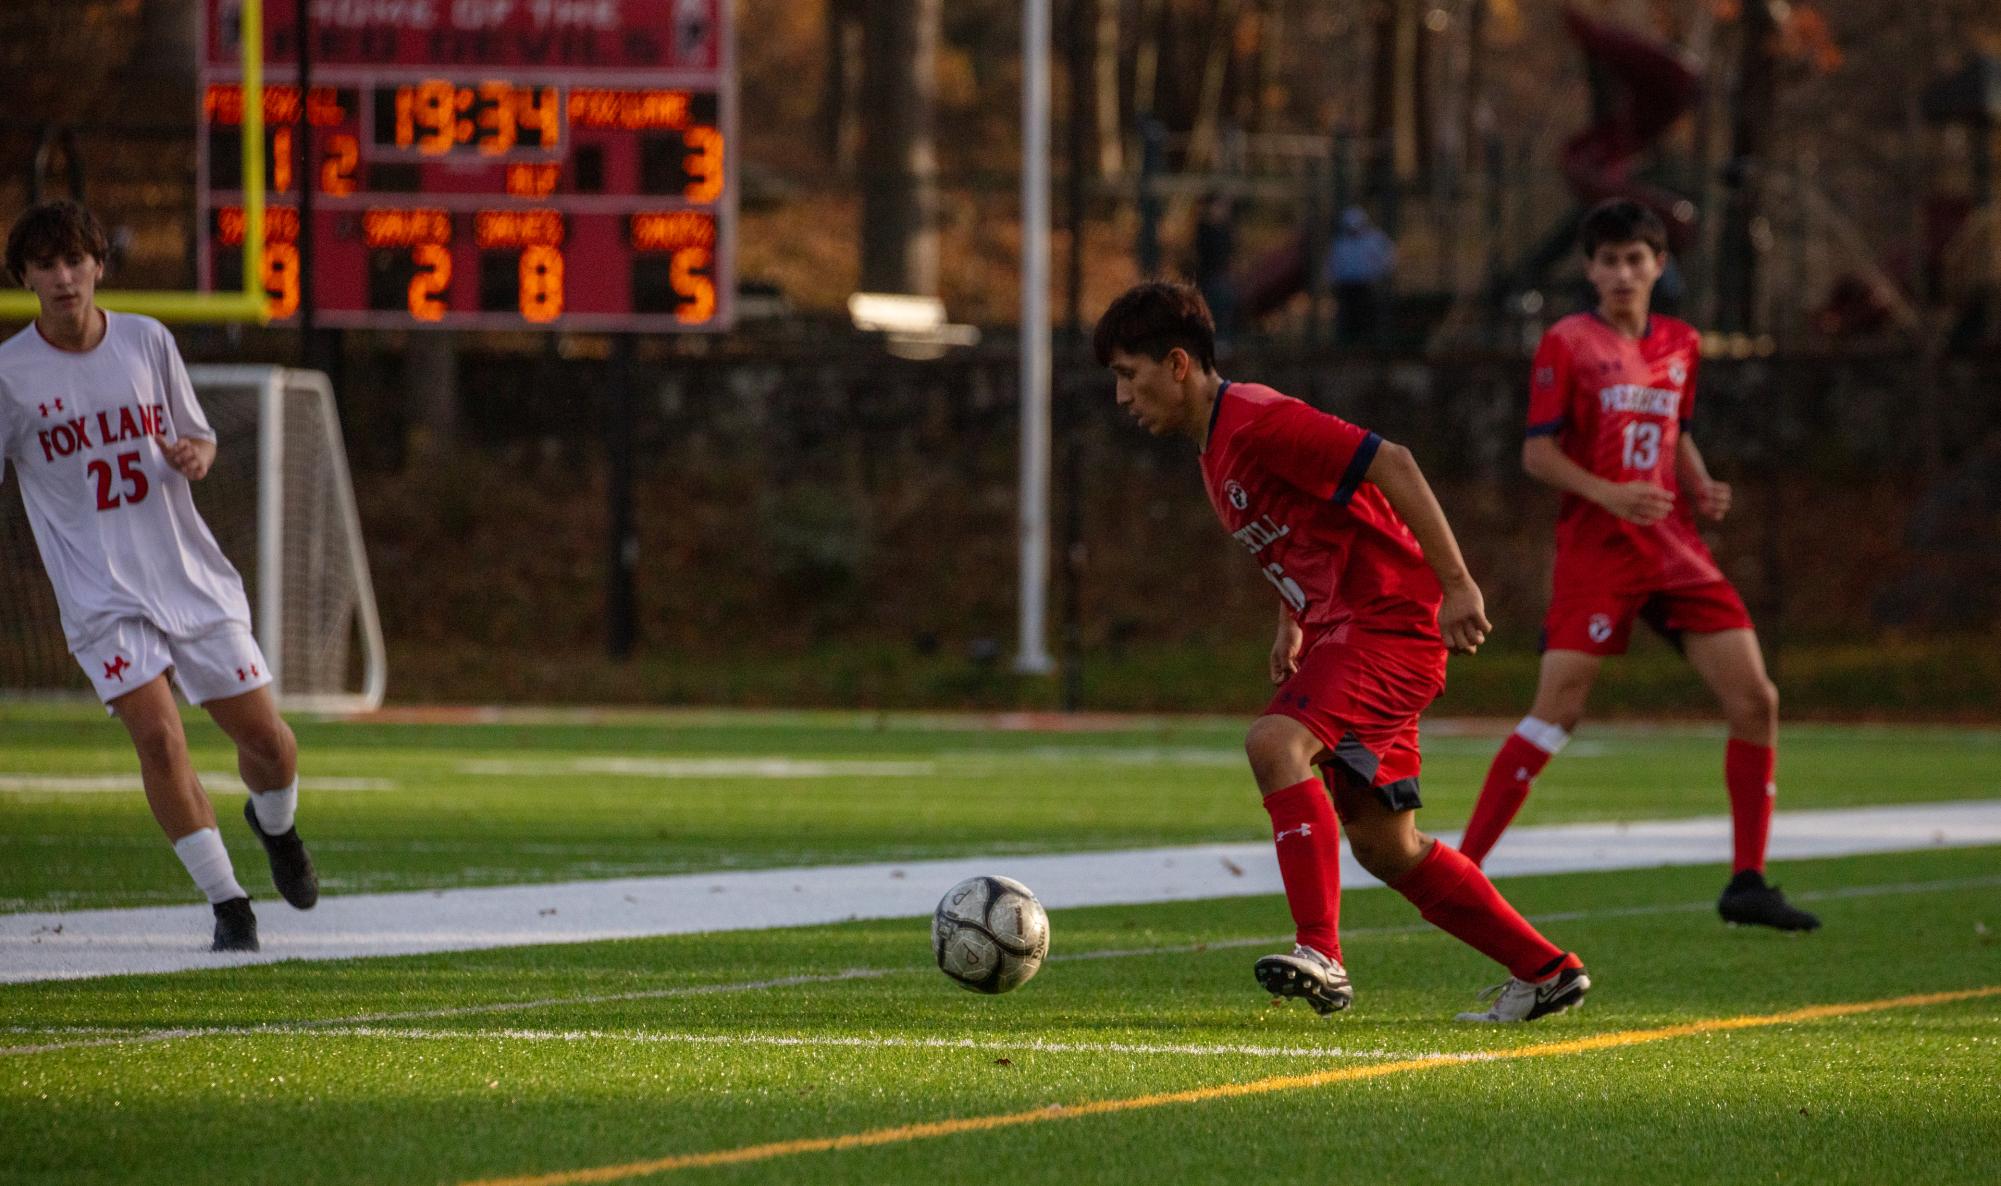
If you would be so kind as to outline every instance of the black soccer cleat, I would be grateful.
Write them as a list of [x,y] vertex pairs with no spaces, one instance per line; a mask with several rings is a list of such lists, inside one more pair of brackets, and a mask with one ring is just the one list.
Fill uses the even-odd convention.
[[259,825],[253,802],[247,799],[244,810],[246,822],[266,850],[274,884],[286,902],[298,910],[310,909],[316,904],[319,894],[317,875],[311,858],[294,827],[277,836],[266,834]]
[[256,952],[260,950],[256,920],[248,897],[227,900],[213,904],[215,926],[211,950],[218,952]]
[[1583,966],[1563,968],[1539,983],[1514,978],[1485,990],[1480,996],[1493,999],[1492,1006],[1482,1011],[1461,1012],[1456,1016],[1458,1021],[1480,1023],[1521,1023],[1564,1012],[1579,1005],[1593,984]]
[[1818,917],[1789,904],[1778,886],[1768,885],[1758,871],[1747,869],[1736,874],[1722,892],[1717,905],[1718,913],[1725,922],[1737,925],[1761,925],[1784,931],[1813,931],[1821,925]]
[[1256,961],[1254,973],[1259,984],[1274,997],[1294,997],[1306,1000],[1321,1017],[1349,1008],[1354,997],[1347,973],[1339,962],[1310,947],[1296,944],[1291,954],[1265,956]]

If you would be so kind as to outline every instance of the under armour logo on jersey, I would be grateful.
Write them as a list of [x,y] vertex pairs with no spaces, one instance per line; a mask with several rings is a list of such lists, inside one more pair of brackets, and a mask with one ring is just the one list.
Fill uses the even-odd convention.
[[1281,830],[1275,834],[1274,843],[1281,842],[1289,836],[1297,835],[1303,838],[1310,838],[1312,833],[1311,822],[1300,824],[1297,828]]
[[104,679],[116,679],[122,683],[124,674],[131,667],[123,655],[114,655],[114,661],[104,663]]
[[1593,614],[1589,621],[1587,629],[1592,641],[1602,643],[1609,639],[1613,630],[1610,618],[1606,614]]

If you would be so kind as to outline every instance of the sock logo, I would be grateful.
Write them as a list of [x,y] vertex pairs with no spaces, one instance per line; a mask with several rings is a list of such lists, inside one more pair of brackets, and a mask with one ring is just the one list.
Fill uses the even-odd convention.
[[1311,822],[1305,822],[1295,828],[1285,829],[1277,832],[1274,838],[1275,843],[1281,842],[1288,837],[1295,834],[1303,838],[1310,838],[1312,831]]

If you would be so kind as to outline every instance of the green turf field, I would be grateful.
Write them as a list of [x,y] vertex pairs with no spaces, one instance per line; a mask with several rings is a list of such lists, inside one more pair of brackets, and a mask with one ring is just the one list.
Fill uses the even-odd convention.
[[[53,1183],[233,1181],[442,1183],[610,1167],[743,1149],[762,1160],[661,1170],[647,1179],[710,1182],[1239,1181],[1281,1172],[1309,1181],[1596,1181],[1887,1182],[1994,1182],[2001,1167],[2001,995],[1746,1027],[1702,1029],[1702,1023],[2001,986],[2001,851],[1975,850],[1815,862],[1792,872],[1842,893],[1813,901],[1828,925],[1804,939],[1720,927],[1709,910],[1715,875],[1699,869],[1518,879],[1508,887],[1525,910],[1589,959],[1598,986],[1582,1011],[1503,1032],[1448,1021],[1493,974],[1481,958],[1416,922],[1407,904],[1382,889],[1349,895],[1345,919],[1357,1005],[1333,1020],[1270,1004],[1252,984],[1249,962],[1282,927],[1282,904],[1264,899],[1055,912],[1056,959],[1020,993],[996,999],[965,993],[928,966],[924,926],[916,921],[19,987],[0,990],[2,1181]],[[879,1130],[1010,1116],[1018,1122],[993,1130]],[[882,1145],[829,1151],[813,1140],[874,1132]],[[828,982],[754,988],[762,980],[845,974]],[[1130,1109],[1092,1115],[1092,1101],[1137,1101]],[[1584,1037],[1634,1043],[1574,1050]]]
[[[1722,928],[1712,910],[1721,872],[1708,867],[1510,879],[1502,888],[1558,942],[1584,954],[1597,986],[1583,1011],[1501,1032],[1449,1020],[1501,974],[1380,888],[1346,895],[1343,928],[1357,1005],[1332,1020],[1268,1001],[1249,968],[1290,929],[1277,897],[1055,911],[1053,961],[1020,993],[988,999],[958,989],[931,967],[923,920],[0,986],[0,1183],[625,1181],[772,1182],[1242,1182],[1280,1174],[1309,1181],[1974,1182],[2001,1181],[2001,849],[1970,849],[1786,863],[1774,872],[1827,926],[1804,938]],[[308,794],[302,816],[331,893],[982,852],[1095,849],[1266,836],[1238,748],[1242,722],[1184,721],[1082,734],[989,732],[955,718],[651,716],[594,724],[416,725],[299,723]],[[9,911],[193,900],[134,789],[90,779],[130,771],[121,729],[89,711],[0,708],[0,895]],[[1802,727],[1782,742],[1782,807],[2001,798],[2001,732]],[[1539,783],[1523,823],[1722,813],[1720,736],[1704,729],[1590,729]],[[1435,728],[1427,739],[1427,824],[1458,827],[1498,735]],[[261,876],[235,817],[240,791],[212,781],[239,866]],[[194,717],[197,766],[229,771],[217,734]],[[749,778],[744,762],[775,760],[797,778]],[[366,788],[312,794],[314,777]]]
[[[1240,746],[1246,720],[1169,719],[1147,728],[1068,734],[980,731],[966,719],[826,714],[650,715],[600,724],[391,725],[296,722],[302,753],[303,832],[315,845],[329,892],[430,888],[983,853],[1099,849],[1261,838],[1268,834]],[[185,877],[144,808],[124,731],[91,708],[0,708],[0,911],[187,901]],[[1781,810],[2001,797],[2001,730],[1801,725],[1784,733],[1780,770]],[[1726,811],[1719,730],[1589,726],[1538,782],[1521,824],[1722,814]],[[1443,724],[1427,731],[1423,825],[1444,830],[1462,825],[1505,725],[1464,733]],[[188,718],[196,765],[221,805],[225,837],[244,861],[233,753],[202,714]],[[807,768],[815,777],[762,780],[740,764],[764,760],[836,764]],[[74,781],[94,776],[124,779],[79,793]],[[315,780],[362,785],[378,789],[315,791]]]

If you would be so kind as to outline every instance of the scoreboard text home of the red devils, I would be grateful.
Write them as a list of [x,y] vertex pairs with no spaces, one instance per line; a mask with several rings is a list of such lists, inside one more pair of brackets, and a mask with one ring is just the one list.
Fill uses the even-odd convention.
[[[312,234],[313,317],[322,325],[379,328],[536,328],[663,332],[726,329],[731,315],[735,209],[733,44],[726,0],[309,0],[311,94],[298,87],[299,33],[293,0],[265,0],[265,108],[267,196],[265,286],[277,324],[296,320],[300,306],[300,241]],[[200,97],[201,284],[212,291],[241,288],[242,235],[240,0],[206,0]],[[312,228],[301,226],[300,193],[312,186]],[[310,159],[299,159],[310,128]]]

